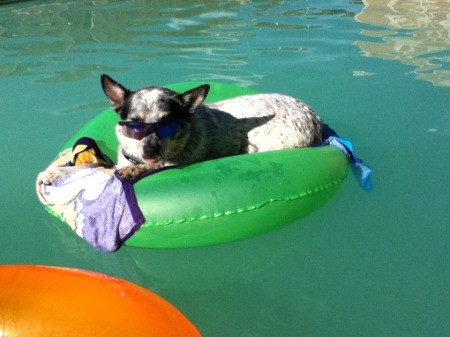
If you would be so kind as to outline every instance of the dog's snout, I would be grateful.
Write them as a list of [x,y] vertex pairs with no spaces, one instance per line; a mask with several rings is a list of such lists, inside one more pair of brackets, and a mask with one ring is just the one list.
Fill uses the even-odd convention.
[[152,135],[150,135],[147,140],[143,149],[144,155],[144,157],[149,158],[153,157],[159,154],[161,149],[161,146],[159,141],[156,136]]

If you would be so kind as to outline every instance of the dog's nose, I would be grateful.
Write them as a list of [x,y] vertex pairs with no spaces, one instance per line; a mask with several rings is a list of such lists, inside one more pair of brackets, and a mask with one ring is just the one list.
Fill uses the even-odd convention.
[[150,158],[153,157],[159,153],[161,149],[161,145],[159,143],[157,139],[154,139],[150,138],[146,143],[143,149],[144,155],[144,157]]

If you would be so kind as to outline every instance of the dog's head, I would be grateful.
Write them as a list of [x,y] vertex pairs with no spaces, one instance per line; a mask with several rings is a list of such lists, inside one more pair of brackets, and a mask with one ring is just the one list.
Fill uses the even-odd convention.
[[133,163],[151,163],[160,162],[164,164],[172,161],[176,156],[175,152],[179,151],[188,136],[191,115],[203,103],[210,89],[210,85],[202,85],[181,94],[169,89],[158,87],[147,87],[134,91],[130,91],[107,75],[101,75],[102,88],[121,120],[116,128],[116,132],[120,145],[120,150],[125,157]]

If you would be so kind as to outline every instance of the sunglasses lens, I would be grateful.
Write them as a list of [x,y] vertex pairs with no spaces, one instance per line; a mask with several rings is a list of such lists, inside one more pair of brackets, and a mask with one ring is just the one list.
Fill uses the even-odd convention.
[[169,124],[159,128],[156,133],[159,139],[169,138],[175,135],[177,128],[177,122],[173,121],[173,122]]
[[126,137],[138,140],[142,140],[147,134],[147,126],[143,125],[139,123],[129,123],[127,124],[122,126],[122,132]]
[[156,123],[152,124],[148,123],[130,122],[118,122],[122,127],[122,134],[127,137],[132,139],[141,140],[149,134],[153,132],[156,133],[157,137],[161,139],[168,138],[174,136],[177,130],[178,123],[174,120],[172,123],[159,127],[156,126]]

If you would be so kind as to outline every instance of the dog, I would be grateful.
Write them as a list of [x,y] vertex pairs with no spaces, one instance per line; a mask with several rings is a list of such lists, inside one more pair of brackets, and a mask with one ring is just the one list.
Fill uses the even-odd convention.
[[101,77],[101,85],[113,108],[120,117],[120,121],[115,130],[119,142],[118,157],[118,168],[122,179],[136,181],[148,171],[171,165],[183,166],[218,158],[243,154],[309,146],[324,139],[324,125],[321,118],[306,104],[298,99],[280,94],[258,94],[241,96],[206,105],[204,102],[210,89],[208,83],[181,93],[165,88],[152,86],[133,91],[128,89],[104,73]]

